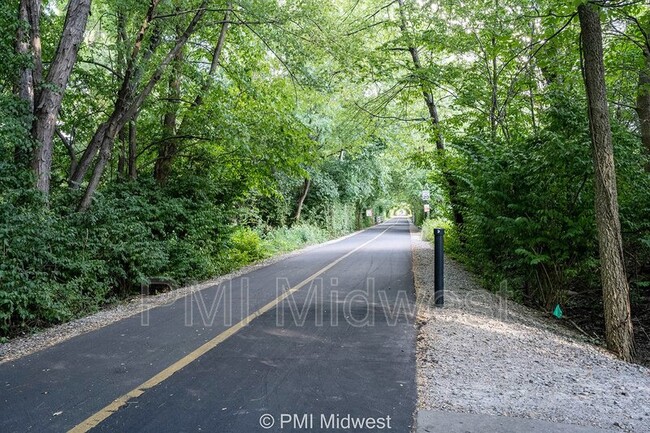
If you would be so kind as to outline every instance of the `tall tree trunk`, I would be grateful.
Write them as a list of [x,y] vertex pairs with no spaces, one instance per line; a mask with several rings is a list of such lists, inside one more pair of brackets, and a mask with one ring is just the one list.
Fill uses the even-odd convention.
[[40,39],[40,0],[20,0],[19,7],[19,19],[22,23],[18,30],[16,41],[16,52],[21,55],[31,57],[32,64],[24,67],[20,70],[19,82],[16,90],[19,97],[26,102],[30,113],[34,112],[36,89],[42,78],[41,42]]
[[125,129],[122,129],[118,135],[119,149],[118,163],[117,172],[118,176],[118,180],[123,180],[127,178],[127,152],[128,142]]
[[32,128],[32,135],[36,142],[32,165],[36,178],[36,188],[46,195],[49,195],[53,146],[53,138],[59,111],[64,93],[77,58],[77,53],[82,42],[91,6],[91,0],[70,0],[62,33],[55,55],[51,63],[42,88],[35,99],[34,116],[34,122]]
[[498,120],[498,69],[496,49],[496,37],[494,34],[491,39],[493,54],[491,61],[490,86],[490,92],[491,96],[490,101],[490,109],[489,114],[491,139],[495,143],[497,134]]
[[[428,110],[437,150],[444,150],[444,143],[440,129],[440,122],[436,103],[430,87],[422,77],[419,77],[422,94],[423,98]],[[415,74],[421,73],[423,70],[418,50],[410,36],[406,14],[404,0],[398,0],[400,19],[399,27],[403,35],[408,41],[408,48],[414,67]]]
[[208,80],[203,85],[200,92],[196,97],[194,104],[196,106],[201,105],[203,101],[203,94],[207,92],[212,86],[212,78],[215,74],[219,65],[224,46],[227,33],[229,28],[230,18],[232,12],[233,6],[232,2],[228,2],[227,8],[224,17],[223,22],[218,40],[213,51],[211,65],[208,74]]
[[[645,47],[643,52],[644,58],[644,67],[639,74],[639,78],[636,105],[636,109],[640,123],[640,129],[643,146],[645,147],[647,155],[650,157],[650,47]],[[646,171],[650,171],[650,162],[645,167]]]
[[[536,115],[535,100],[536,79],[535,78],[535,69],[533,61],[535,57],[535,48],[531,46],[529,50],[529,54],[526,67],[529,84],[529,103],[531,119],[531,123],[534,133],[537,134],[538,130]],[[533,20],[530,24],[530,39],[534,41],[536,36],[535,29],[535,21]]]
[[[498,27],[500,28],[492,29],[492,34],[490,42],[491,48],[491,57],[488,68],[488,78],[490,86],[490,108],[489,113],[491,140],[495,143],[497,136],[497,130],[500,125],[501,115],[498,98],[499,84],[498,56],[497,51],[497,35],[501,30],[501,26]],[[494,0],[495,15],[499,24],[498,18],[500,11],[500,5],[499,0]],[[508,134],[504,129],[504,137]],[[489,55],[486,51],[486,57]],[[505,104],[503,108],[505,109]]]
[[[128,39],[126,27],[127,25],[127,18],[124,12],[119,10],[116,17],[116,25],[117,29],[116,36],[116,68],[117,76],[124,76],[128,66],[127,63],[127,44]],[[118,179],[123,180],[127,179],[128,175],[127,168],[128,142],[127,133],[123,128],[118,134],[120,146],[118,161]]]
[[310,187],[311,182],[309,178],[305,178],[302,191],[298,201],[296,211],[294,217],[294,222],[299,222],[300,220],[302,210],[304,202],[308,194]]
[[173,62],[168,85],[168,99],[167,104],[168,108],[163,117],[163,136],[158,146],[158,155],[154,167],[154,178],[159,185],[165,185],[171,173],[172,163],[177,151],[178,146],[177,133],[177,120],[180,103],[181,93],[181,74],[183,59],[183,50],[180,50]]
[[129,123],[129,132],[128,143],[129,147],[128,152],[128,178],[131,180],[137,180],[137,168],[136,164],[137,152],[137,114]]
[[123,76],[128,66],[127,61],[127,53],[128,51],[127,46],[128,42],[127,27],[127,17],[124,12],[120,10],[117,13],[116,25],[117,29],[116,42],[116,52],[117,50],[116,61],[117,65],[116,69],[120,77]]
[[[99,150],[99,155],[84,195],[79,204],[78,210],[82,212],[89,208],[105,168],[110,158],[116,135],[122,127],[136,115],[143,103],[153,90],[162,77],[167,68],[177,56],[195,30],[198,24],[206,13],[206,8],[210,0],[203,0],[187,27],[180,36],[176,38],[173,48],[167,54],[155,70],[145,86],[137,95],[133,95],[131,88],[132,83],[125,78],[122,94],[123,98],[118,97],[118,102],[113,114],[107,123],[99,128],[90,146],[96,146]],[[152,0],[148,15],[153,16],[153,10],[160,0]],[[85,172],[76,174],[83,179]],[[131,59],[137,57],[132,55]],[[136,71],[135,68],[128,68]]]
[[[432,92],[430,87],[421,77],[421,89],[424,100],[427,107],[432,128],[432,132],[436,145],[436,149],[440,155],[444,155],[445,146],[441,129],[437,106]],[[458,191],[457,184],[453,178],[453,174],[447,167],[447,162],[444,157],[441,161],[443,176],[445,180],[454,219],[459,232],[461,231],[464,223],[464,219],[458,199]],[[421,73],[423,69],[417,48],[414,43],[410,35],[406,13],[404,0],[398,0],[400,18],[400,22],[399,26],[402,33],[407,39],[408,43],[408,48],[414,67],[415,73]],[[464,239],[461,235],[461,241]]]
[[[186,112],[177,128],[178,104],[175,104],[172,108],[165,116],[163,128],[164,134],[163,139],[158,148],[158,155],[154,169],[154,177],[158,184],[162,185],[166,183],[171,172],[171,168],[180,148],[182,138],[185,134],[190,116]],[[232,12],[232,3],[229,1],[225,14],[219,37],[213,51],[211,64],[207,78],[204,82],[190,107],[190,110],[203,104],[203,97],[210,89],[212,85],[212,79],[218,68],[226,37],[230,22],[230,16]],[[173,79],[170,83],[170,99],[175,97],[180,99],[180,86],[180,81],[174,82]],[[175,74],[180,74],[180,71],[175,71]]]
[[597,6],[587,3],[578,7],[581,30],[581,39],[584,55],[584,68],[585,84],[588,102],[589,118],[595,174],[595,212],[598,231],[601,278],[603,297],[607,347],[624,360],[631,360],[634,354],[634,344],[629,295],[629,287],[625,271],[621,230],[619,217],[614,156],[605,81],[601,23]]
[[[100,125],[96,130],[89,144],[83,153],[69,183],[71,188],[79,188],[91,166],[94,159],[102,144],[107,133],[115,130],[115,135],[129,120],[125,115],[134,97],[134,93],[138,87],[142,74],[143,64],[150,59],[157,47],[160,40],[157,34],[152,35],[148,48],[143,56],[139,59],[143,41],[153,19],[160,0],[150,0],[150,4],[136,36],[134,44],[129,57],[126,61],[126,69],[123,75],[122,83],[115,102],[113,110],[108,120]],[[118,18],[118,29],[122,23]]]
[[[19,55],[32,58],[32,64],[21,68],[18,82],[15,91],[19,98],[26,102],[27,109],[30,114],[34,113],[36,90],[42,78],[41,42],[40,39],[40,0],[20,0],[19,7],[19,21],[21,21],[16,37],[16,51]],[[30,159],[29,151],[21,146],[17,146],[14,153],[14,158],[16,165],[26,167],[30,166]]]

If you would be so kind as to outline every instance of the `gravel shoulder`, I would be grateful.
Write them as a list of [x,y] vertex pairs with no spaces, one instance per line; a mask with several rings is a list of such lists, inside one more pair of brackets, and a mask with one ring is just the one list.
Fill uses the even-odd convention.
[[621,361],[603,349],[588,342],[582,335],[563,326],[555,319],[484,290],[462,266],[451,259],[445,262],[445,308],[430,307],[433,287],[433,251],[431,245],[421,239],[420,233],[412,232],[413,266],[419,305],[418,364],[418,409],[528,418],[611,429],[626,432],[650,432],[650,369]]

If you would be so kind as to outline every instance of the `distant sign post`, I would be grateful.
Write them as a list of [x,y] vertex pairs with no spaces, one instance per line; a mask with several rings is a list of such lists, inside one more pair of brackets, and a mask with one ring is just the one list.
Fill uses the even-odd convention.
[[425,204],[424,205],[424,211],[426,215],[426,218],[429,218],[430,214],[430,206],[428,202],[429,202],[431,197],[430,195],[430,191],[428,190],[422,190],[421,192],[421,196],[422,200]]
[[367,209],[366,212],[366,216],[368,217],[372,217],[373,215],[373,210],[371,209]]

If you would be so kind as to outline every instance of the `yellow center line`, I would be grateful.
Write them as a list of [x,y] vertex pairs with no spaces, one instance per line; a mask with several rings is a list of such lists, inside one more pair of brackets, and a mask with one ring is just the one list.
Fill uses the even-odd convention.
[[378,235],[342,256],[304,280],[226,330],[158,373],[134,389],[121,396],[68,431],[68,433],[82,433],[87,432],[98,425],[128,403],[129,400],[139,397],[147,390],[161,383],[229,338],[245,327],[258,317],[272,309],[285,299],[357,251],[374,241],[396,224],[392,224]]

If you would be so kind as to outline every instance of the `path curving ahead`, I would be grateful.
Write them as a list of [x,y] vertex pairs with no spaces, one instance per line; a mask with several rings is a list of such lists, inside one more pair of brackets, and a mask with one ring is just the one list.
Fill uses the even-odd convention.
[[413,430],[416,401],[415,370],[415,305],[408,220],[394,219],[337,242],[329,243],[143,313],[71,339],[28,356],[0,364],[0,432],[52,431],[135,432],[191,432],[248,433],[267,431],[387,431],[405,433]]

